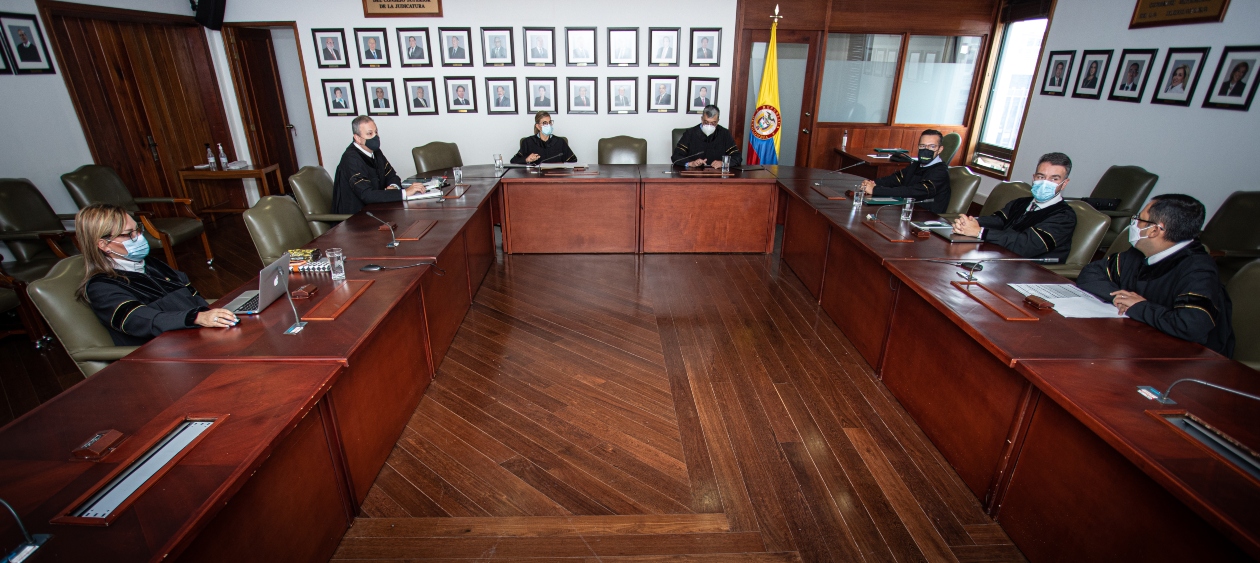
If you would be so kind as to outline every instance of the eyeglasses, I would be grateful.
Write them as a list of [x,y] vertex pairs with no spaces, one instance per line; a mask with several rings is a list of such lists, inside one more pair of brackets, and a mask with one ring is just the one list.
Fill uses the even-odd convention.
[[1155,225],[1158,223],[1153,221],[1145,220],[1141,219],[1139,215],[1135,215],[1131,217],[1132,221],[1136,223],[1146,223],[1151,225]]
[[141,235],[141,231],[137,229],[132,229],[113,236],[106,236],[102,237],[101,236],[102,240],[107,240],[111,241],[115,239],[124,237],[130,240],[135,240]]
[[930,145],[920,144],[919,149],[937,150],[941,146],[934,144]]

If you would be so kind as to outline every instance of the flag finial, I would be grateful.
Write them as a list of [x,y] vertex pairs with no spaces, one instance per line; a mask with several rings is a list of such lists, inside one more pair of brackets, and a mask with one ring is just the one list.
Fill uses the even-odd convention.
[[770,16],[776,23],[784,17],[780,15],[779,4],[776,4],[773,16]]

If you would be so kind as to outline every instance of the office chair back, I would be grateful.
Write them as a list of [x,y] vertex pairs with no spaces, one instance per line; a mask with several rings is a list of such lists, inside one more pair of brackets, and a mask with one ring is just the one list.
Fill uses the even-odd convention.
[[[29,180],[5,178],[0,180],[0,233],[19,231],[63,231],[64,227],[54,211],[40,192]],[[30,240],[10,240],[5,242],[17,263],[26,263],[53,256],[53,252],[44,241],[35,238]],[[62,247],[65,254],[74,254],[75,249],[68,241]]]
[[252,240],[263,264],[269,264],[277,259],[288,250],[302,247],[315,238],[297,204],[290,198],[283,196],[269,196],[261,198],[256,205],[242,214]]
[[333,226],[332,221],[316,220],[310,216],[317,215],[327,216],[331,214],[333,189],[333,180],[324,168],[317,166],[305,166],[288,178],[296,201],[303,214],[307,216],[309,228],[314,235],[318,236],[323,234]]
[[413,148],[412,154],[418,175],[428,174],[433,171],[455,167],[462,167],[463,163],[457,144],[444,142],[432,142],[425,145]]
[[1236,342],[1235,346],[1234,359],[1244,363],[1255,369],[1260,370],[1260,260],[1254,260],[1241,268],[1228,283],[1227,290],[1233,305],[1232,324]]
[[1128,250],[1132,247],[1128,240],[1127,236],[1119,236],[1112,241],[1110,245],[1108,245],[1105,254],[1106,258],[1114,254]]
[[1076,214],[1076,225],[1071,238],[1071,247],[1068,255],[1062,264],[1047,265],[1047,268],[1070,279],[1076,279],[1083,267],[1091,262],[1110,224],[1110,217],[1098,211],[1084,201],[1072,200],[1067,202]]
[[27,290],[33,302],[66,351],[76,362],[84,376],[89,376],[103,368],[112,360],[120,358],[136,348],[115,346],[109,332],[96,316],[90,306],[78,300],[75,294],[86,273],[82,254],[60,260],[45,277],[31,283]]
[[1111,226],[1102,244],[1110,244],[1129,224],[1131,216],[1138,214],[1158,180],[1158,175],[1153,174],[1138,166],[1112,166],[1102,175],[1089,197],[1119,199],[1120,201],[1115,211],[1108,213],[1112,218]]
[[[949,133],[942,138],[942,143],[943,149],[940,157],[945,164],[950,164],[961,143],[961,136],[957,133]],[[951,184],[951,189],[956,189],[952,183]]]
[[603,138],[598,141],[598,164],[647,164],[647,141],[642,139],[622,135],[608,138]]
[[62,175],[61,179],[77,206],[81,209],[94,203],[109,203],[120,206],[133,213],[141,210],[135,199],[121,178],[111,167],[99,165],[84,165],[73,171]]
[[1260,250],[1260,228],[1257,228],[1255,222],[1260,215],[1260,191],[1236,191],[1230,195],[1214,214],[1203,229],[1200,240],[1213,251],[1253,251]]
[[680,142],[681,138],[689,128],[676,128],[672,130],[671,137],[672,141],[670,147],[671,153],[678,144]]
[[948,170],[950,181],[951,198],[944,215],[955,215],[967,213],[980,184],[980,177],[972,172],[966,166],[950,166]]
[[1021,182],[1008,182],[1000,182],[990,193],[986,199],[979,216],[988,216],[1002,209],[1005,205],[1011,201],[1019,198],[1032,196],[1031,188],[1027,183]]

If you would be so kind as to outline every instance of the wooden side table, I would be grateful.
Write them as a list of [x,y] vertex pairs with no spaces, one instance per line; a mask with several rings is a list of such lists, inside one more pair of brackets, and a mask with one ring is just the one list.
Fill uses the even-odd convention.
[[887,158],[876,158],[869,155],[876,154],[874,148],[868,147],[850,147],[844,149],[837,147],[833,150],[840,156],[840,168],[851,166],[846,172],[872,180],[892,174],[908,165],[910,163],[892,161]]
[[[181,187],[185,197],[190,197],[187,182],[191,180],[225,180],[254,179],[259,182],[263,196],[272,195],[267,182],[268,175],[274,174],[275,183],[280,195],[285,195],[285,190],[277,163],[265,166],[250,165],[240,169],[206,169],[186,168],[178,171]],[[245,208],[229,208],[216,205],[200,209],[199,213],[207,214],[226,213],[242,213]]]

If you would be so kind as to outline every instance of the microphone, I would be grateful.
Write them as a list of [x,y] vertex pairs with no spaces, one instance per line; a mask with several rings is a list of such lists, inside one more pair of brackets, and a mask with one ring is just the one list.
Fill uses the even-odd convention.
[[532,163],[532,166],[539,166],[543,163],[562,155],[564,153],[558,153],[544,159],[541,159]]
[[832,171],[826,172],[829,174],[836,173],[867,163],[860,161],[858,162]]
[[959,262],[947,260],[926,260],[931,262],[951,264],[969,270],[965,275],[958,271],[958,275],[969,281],[975,281],[974,272],[983,270],[982,264],[986,262],[1000,261],[1046,263],[1057,263],[1060,261],[1056,258],[993,258],[976,261],[978,262]]
[[365,214],[370,217],[387,226],[391,234],[391,242],[385,246],[388,248],[396,248],[399,244],[395,237],[395,233],[393,225],[379,218],[369,211],[365,211]]
[[438,273],[439,276],[444,276],[447,272],[442,268],[437,266],[435,262],[420,262],[418,263],[400,266],[387,267],[374,264],[368,264],[359,269],[365,272],[379,271],[396,270],[424,266],[433,266]]
[[289,290],[289,283],[290,272],[289,268],[284,268],[284,279],[285,291],[284,291],[295,317],[295,323],[283,332],[287,335],[293,335],[302,331],[307,324],[307,322],[302,321],[299,315]]
[[673,165],[676,166],[681,162],[690,159],[690,158],[702,155],[705,151],[702,151],[677,159],[673,161]]
[[1138,392],[1149,399],[1154,400],[1166,405],[1175,404],[1177,402],[1168,398],[1169,392],[1178,384],[1182,382],[1189,382],[1201,384],[1206,386],[1238,395],[1254,400],[1260,401],[1260,396],[1258,396],[1243,392],[1231,388],[1192,378],[1185,378],[1174,381],[1162,394],[1152,386],[1138,386]]
[[895,205],[886,205],[881,207],[872,214],[869,214],[865,217],[869,220],[873,220],[877,222],[882,222],[878,217],[879,213],[887,209],[896,209],[900,210],[900,207]]

